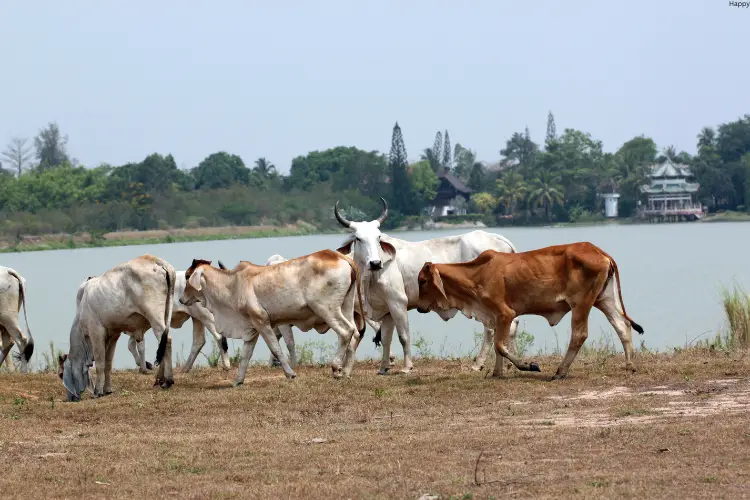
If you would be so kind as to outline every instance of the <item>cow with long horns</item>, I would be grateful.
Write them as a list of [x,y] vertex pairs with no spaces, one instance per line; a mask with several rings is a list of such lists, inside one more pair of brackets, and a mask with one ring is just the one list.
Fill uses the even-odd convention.
[[[514,245],[501,235],[475,230],[459,236],[450,236],[415,242],[398,239],[382,233],[380,227],[388,215],[388,204],[382,197],[383,211],[376,220],[357,222],[349,221],[340,214],[338,200],[333,209],[338,222],[352,232],[337,250],[353,258],[362,274],[367,319],[380,324],[377,337],[382,337],[383,353],[379,373],[385,375],[391,366],[390,349],[393,331],[395,326],[404,351],[404,363],[403,372],[410,372],[413,368],[411,353],[408,311],[417,308],[418,296],[417,275],[425,262],[456,263],[469,261],[475,258],[482,252],[489,249],[507,253],[517,253]],[[485,328],[482,346],[472,368],[478,371],[482,369],[493,341],[493,330]],[[445,311],[436,311],[446,322],[458,313],[457,309]],[[515,352],[515,336],[519,319],[515,319],[511,327],[511,349]],[[497,356],[495,371],[503,372],[504,364],[502,358]],[[355,338],[355,349],[362,338]]]

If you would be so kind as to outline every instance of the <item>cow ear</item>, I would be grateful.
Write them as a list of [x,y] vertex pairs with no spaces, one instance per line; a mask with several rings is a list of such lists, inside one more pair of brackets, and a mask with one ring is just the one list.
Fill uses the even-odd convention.
[[204,268],[200,267],[195,270],[189,278],[188,282],[195,290],[200,291],[201,289],[201,278],[203,273],[203,269]]
[[395,257],[396,251],[395,247],[389,243],[386,242],[381,240],[380,243],[381,249],[387,254],[391,257]]
[[346,255],[347,254],[351,253],[351,248],[354,240],[350,240],[342,246],[338,248],[337,249],[338,252]]
[[58,363],[59,365],[63,365],[68,356],[67,354],[59,354],[58,357]]
[[444,285],[439,272],[434,266],[430,266],[430,272],[433,279],[433,282],[442,295],[447,302],[448,299],[444,289]]

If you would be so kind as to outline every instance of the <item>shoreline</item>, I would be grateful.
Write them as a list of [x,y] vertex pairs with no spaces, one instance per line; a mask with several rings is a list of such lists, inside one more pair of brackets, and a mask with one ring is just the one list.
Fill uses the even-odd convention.
[[[282,226],[233,226],[136,231],[119,231],[96,235],[86,232],[71,234],[53,234],[37,236],[25,236],[20,243],[0,240],[0,253],[21,253],[86,248],[97,248],[208,241],[218,241],[222,240],[336,234],[341,231],[324,230],[308,223],[298,222],[297,224]],[[470,222],[456,223],[436,222],[424,227],[409,227],[403,226],[387,232],[396,233],[410,231],[437,231],[459,229],[510,228],[551,228],[584,227],[607,225],[648,225],[648,222],[635,219],[623,218],[624,219],[565,222],[554,222],[550,224],[539,224],[487,226],[481,222]],[[709,216],[693,223],[750,222],[750,214],[731,212]]]

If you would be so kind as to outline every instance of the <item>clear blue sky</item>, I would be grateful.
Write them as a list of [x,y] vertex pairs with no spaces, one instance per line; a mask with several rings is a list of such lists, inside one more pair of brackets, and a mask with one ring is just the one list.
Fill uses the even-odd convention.
[[388,152],[394,120],[400,122],[410,160],[417,159],[421,149],[431,146],[436,131],[448,129],[452,140],[477,151],[480,160],[495,162],[508,136],[528,126],[535,141],[542,141],[549,109],[556,115],[558,133],[568,126],[590,132],[610,152],[638,133],[652,136],[660,148],[670,145],[694,153],[696,136],[702,127],[730,121],[750,111],[750,9],[729,8],[727,0],[591,1],[580,0],[494,1],[387,0],[369,1],[201,1],[191,0],[106,2],[4,1],[0,7],[2,75],[0,79],[0,150],[12,136],[31,136],[52,119],[69,135],[69,152],[87,166],[139,161],[152,152],[172,153],[181,167],[192,167],[209,154],[221,149],[241,155],[247,164],[264,155],[286,173],[293,156],[342,144]]

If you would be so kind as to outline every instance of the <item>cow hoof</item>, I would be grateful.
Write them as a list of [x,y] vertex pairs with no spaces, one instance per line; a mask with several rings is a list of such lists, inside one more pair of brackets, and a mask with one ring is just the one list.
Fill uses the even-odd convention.
[[147,370],[153,370],[153,364],[149,362],[146,362],[146,366]]
[[531,362],[529,365],[529,371],[536,372],[541,372],[539,365],[535,362]]
[[382,376],[388,375],[388,369],[384,369],[382,367],[379,371],[378,369],[378,375],[384,375]]
[[161,385],[161,388],[164,389],[169,389],[174,383],[174,379],[170,377],[171,378],[167,378]]
[[561,380],[565,378],[565,376],[556,373],[556,374],[552,376],[549,380],[550,382],[558,380]]
[[409,374],[413,372],[413,367],[408,367],[410,368],[403,368],[399,371],[404,374]]
[[163,380],[158,378],[156,378],[154,383],[153,385],[154,387],[159,386],[162,384]]
[[106,390],[104,390],[104,395],[110,395],[114,392],[110,389]]
[[232,383],[232,387],[239,387],[243,385],[244,383],[244,381],[236,381]]
[[480,372],[483,370],[484,366],[482,365],[475,365],[471,367],[472,372],[473,371]]

